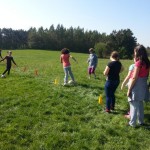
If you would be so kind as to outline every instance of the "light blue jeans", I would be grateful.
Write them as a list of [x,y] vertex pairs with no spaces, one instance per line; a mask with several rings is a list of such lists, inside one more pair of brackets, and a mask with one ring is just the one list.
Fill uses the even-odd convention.
[[129,125],[134,126],[135,128],[136,124],[136,120],[138,120],[138,124],[143,124],[144,122],[144,110],[143,101],[131,101],[129,102],[130,106],[130,118]]
[[65,75],[64,79],[64,83],[68,83],[68,80],[69,74],[72,80],[73,81],[74,81],[74,77],[72,71],[71,70],[71,66],[67,67],[64,67],[64,71]]

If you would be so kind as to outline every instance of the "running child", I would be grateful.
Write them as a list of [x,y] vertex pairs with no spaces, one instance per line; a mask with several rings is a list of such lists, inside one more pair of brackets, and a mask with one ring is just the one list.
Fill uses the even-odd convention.
[[74,57],[70,55],[70,53],[69,49],[65,48],[64,47],[61,51],[60,61],[63,65],[64,72],[65,74],[64,81],[64,85],[67,85],[68,81],[69,74],[70,76],[72,81],[75,83],[74,75],[73,74],[71,69],[71,65],[69,59],[70,58],[71,58],[76,62],[77,62],[75,58]]
[[9,76],[11,68],[12,64],[12,61],[17,67],[17,65],[14,60],[12,56],[12,52],[10,51],[8,51],[8,55],[6,57],[5,55],[5,59],[4,57],[0,62],[5,60],[6,58],[6,69],[1,76],[2,78],[5,77],[5,76],[6,71]]

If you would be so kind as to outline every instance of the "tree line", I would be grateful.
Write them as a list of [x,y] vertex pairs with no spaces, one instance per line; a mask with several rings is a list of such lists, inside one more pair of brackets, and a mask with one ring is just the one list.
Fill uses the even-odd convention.
[[49,29],[41,27],[37,29],[35,27],[31,27],[30,29],[26,31],[21,29],[22,30],[14,30],[10,28],[6,28],[0,29],[0,48],[3,49],[34,49],[55,50],[60,50],[65,47],[69,48],[72,52],[87,53],[89,48],[94,47],[98,56],[98,57],[105,58],[109,56],[111,51],[115,50],[119,52],[121,58],[132,58],[133,50],[136,45],[137,45],[137,40],[135,36],[134,38],[133,32],[129,29],[122,29],[118,31],[115,30],[107,36],[106,33],[99,33],[98,31],[94,30],[84,30],[84,28],[76,27],[78,28],[69,27],[71,28],[66,28],[62,25],[58,24],[55,29],[54,25],[49,26]]

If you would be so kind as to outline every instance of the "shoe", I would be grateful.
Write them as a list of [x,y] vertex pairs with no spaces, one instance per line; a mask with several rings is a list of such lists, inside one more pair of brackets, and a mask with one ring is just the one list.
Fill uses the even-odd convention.
[[1,78],[5,78],[5,74],[4,76],[2,73]]
[[111,111],[109,109],[105,109],[105,112],[110,113]]
[[63,86],[67,86],[67,83],[64,83]]
[[130,115],[124,115],[125,118],[130,119]]
[[140,123],[139,126],[146,126],[146,124],[144,123]]

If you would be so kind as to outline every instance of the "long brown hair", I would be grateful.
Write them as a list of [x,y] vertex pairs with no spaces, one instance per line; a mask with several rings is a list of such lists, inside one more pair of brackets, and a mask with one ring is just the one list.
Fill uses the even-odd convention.
[[150,66],[150,61],[149,61],[146,49],[143,45],[139,45],[135,47],[134,52],[136,52],[134,57],[135,57],[136,60],[140,60],[143,65],[143,63],[146,64],[146,68],[149,68]]

